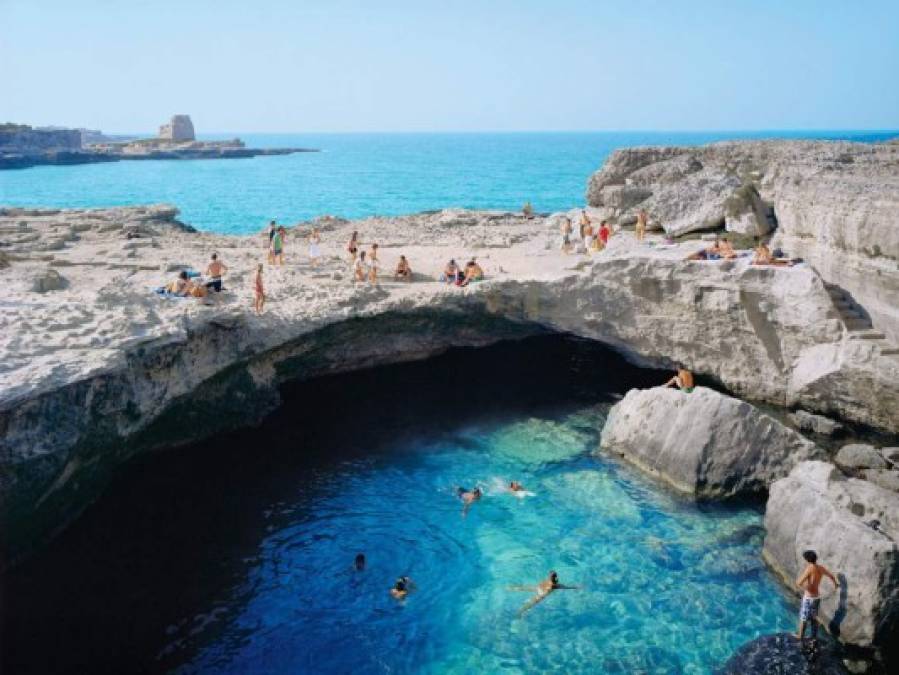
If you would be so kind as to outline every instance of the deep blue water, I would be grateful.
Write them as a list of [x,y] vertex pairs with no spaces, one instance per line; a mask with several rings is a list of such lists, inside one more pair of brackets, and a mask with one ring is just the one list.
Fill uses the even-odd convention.
[[[748,639],[792,628],[795,608],[761,561],[761,511],[749,506],[698,505],[672,494],[629,467],[595,454],[611,393],[659,382],[667,373],[636,370],[597,344],[550,335],[478,350],[455,350],[434,360],[315,380],[285,388],[283,405],[262,426],[136,461],[96,505],[48,548],[6,577],[0,668],[17,673],[74,672],[285,673],[710,673]],[[517,613],[530,595],[509,587],[538,583],[551,569],[580,590],[558,591],[521,618]],[[487,495],[463,518],[454,487],[482,485]],[[387,594],[398,575],[411,575],[419,589],[401,604]],[[509,479],[520,480],[533,495],[519,500],[502,489]],[[369,557],[364,573],[349,569],[359,550]]]
[[299,146],[320,148],[323,152],[236,160],[138,161],[72,166],[45,166],[0,173],[0,204],[24,206],[91,207],[168,202],[180,207],[183,220],[201,229],[234,233],[256,232],[271,219],[291,223],[325,214],[354,218],[372,215],[394,215],[451,207],[517,209],[528,199],[539,212],[567,209],[583,203],[587,178],[615,148],[651,144],[696,144],[737,138],[812,138],[874,141],[896,136],[899,132],[841,131],[780,131],[776,132],[661,132],[402,134],[223,134],[206,138],[227,138],[238,135],[253,147]]

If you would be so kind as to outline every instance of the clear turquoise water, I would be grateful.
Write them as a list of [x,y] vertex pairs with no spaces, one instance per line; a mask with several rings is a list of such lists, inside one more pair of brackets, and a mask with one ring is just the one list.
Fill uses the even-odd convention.
[[[243,673],[335,672],[432,673],[496,672],[635,673],[708,673],[748,639],[792,627],[793,611],[760,560],[760,514],[752,509],[701,508],[676,498],[627,469],[591,455],[604,414],[593,406],[577,412],[460,429],[432,443],[417,441],[398,443],[385,455],[348,462],[318,477],[315,496],[271,508],[268,535],[259,548],[247,578],[221,598],[222,605],[243,607],[219,631],[204,635],[203,648],[179,672]],[[516,613],[530,595],[507,588],[539,581],[553,568],[565,583],[583,585],[583,590],[558,592],[519,619]],[[488,493],[463,519],[453,487],[482,485]],[[401,605],[387,595],[393,578],[410,574],[420,588]],[[535,496],[518,500],[501,488],[510,477],[520,480]],[[369,565],[361,574],[348,569],[357,550],[367,553]],[[196,623],[182,628],[166,649],[182,649]]]
[[251,147],[295,146],[320,148],[324,152],[237,160],[139,161],[73,166],[47,166],[0,172],[0,204],[25,206],[90,207],[168,202],[180,207],[183,220],[201,229],[233,233],[255,232],[272,218],[289,223],[325,214],[354,218],[376,214],[395,215],[451,207],[518,209],[528,199],[539,212],[566,209],[583,203],[587,178],[615,148],[649,144],[697,144],[726,139],[775,137],[845,139],[873,141],[896,136],[899,132],[839,131],[788,131],[776,132],[652,133],[648,132],[457,134],[228,134],[214,138],[242,137]]
[[[240,430],[192,446],[144,456],[122,472],[100,500],[48,547],[2,578],[4,612],[0,619],[0,671],[14,673],[364,673],[711,673],[748,639],[792,628],[796,608],[761,562],[761,512],[748,506],[700,505],[674,495],[633,469],[594,453],[612,393],[656,384],[669,374],[635,368],[596,343],[559,336],[540,336],[476,350],[454,350],[430,360],[295,383],[282,389],[283,405],[256,428]],[[527,594],[508,587],[539,582],[552,568],[581,591],[559,591],[519,619]],[[487,492],[464,519],[453,488],[478,484]],[[398,575],[410,575],[420,588],[401,605],[387,594]],[[501,489],[512,478],[520,481],[535,495],[519,500]],[[357,551],[366,553],[369,566],[360,574],[349,569]]]

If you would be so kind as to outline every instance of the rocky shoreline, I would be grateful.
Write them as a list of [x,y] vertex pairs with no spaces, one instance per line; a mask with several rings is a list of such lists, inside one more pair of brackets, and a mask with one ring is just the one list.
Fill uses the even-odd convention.
[[[808,413],[823,414],[848,426],[899,434],[899,358],[894,339],[899,231],[898,146],[811,142],[762,142],[673,149],[646,148],[616,152],[589,184],[590,215],[628,227],[635,209],[645,207],[675,241],[653,233],[641,244],[624,228],[602,253],[562,255],[559,250],[560,214],[527,218],[517,214],[457,210],[352,222],[328,217],[288,228],[286,266],[266,266],[267,313],[251,313],[252,271],[265,257],[266,235],[238,237],[195,232],[177,220],[177,209],[165,206],[86,210],[0,208],[0,301],[4,306],[0,344],[0,487],[3,501],[4,561],[14,561],[67,523],[100,493],[119,465],[137,453],[184,443],[233,426],[251,424],[278,405],[278,385],[289,380],[430,356],[455,345],[480,345],[543,331],[566,332],[609,344],[634,363],[667,367],[678,361],[735,395],[799,412],[804,424],[819,424]],[[813,439],[759,412],[750,404],[701,387],[691,395],[661,389],[632,393],[616,406],[603,433],[603,446],[702,499],[769,494],[765,558],[780,575],[791,576],[818,512],[850,535],[833,538],[820,531],[814,545],[848,576],[877,578],[848,586],[848,607],[859,616],[843,622],[842,640],[877,650],[895,632],[899,570],[891,512],[899,514],[899,497],[881,472],[845,477]],[[775,241],[802,240],[810,262],[792,267],[756,267],[747,259],[689,262],[685,258],[706,244],[689,238],[690,222],[732,230],[772,227]],[[184,268],[202,269],[213,251],[228,265],[224,292],[202,299],[165,299],[152,291]],[[383,278],[377,286],[351,281],[344,246],[352,230],[359,230],[363,245],[379,242]],[[446,260],[477,257],[488,279],[464,289],[436,281]],[[313,225],[323,233],[323,260],[315,267],[307,260],[305,236]],[[406,254],[417,276],[412,284],[391,280],[390,273],[399,254]],[[862,219],[838,222],[833,214],[861,207],[868,200]],[[820,220],[830,230],[813,238],[802,233]],[[896,471],[885,453],[885,466],[858,467],[859,472]],[[879,233],[877,255],[863,239],[866,232]],[[865,185],[861,196],[828,185]],[[815,263],[829,255],[843,264]],[[789,524],[809,521],[802,532]],[[878,531],[864,522],[879,519]]]
[[271,156],[320,151],[312,148],[257,148],[213,146],[207,147],[152,149],[139,153],[114,152],[88,149],[76,151],[61,150],[44,152],[36,154],[15,154],[9,153],[0,155],[0,169],[20,169],[43,165],[69,165],[111,162],[131,160],[160,160],[227,159],[249,158],[259,156]]

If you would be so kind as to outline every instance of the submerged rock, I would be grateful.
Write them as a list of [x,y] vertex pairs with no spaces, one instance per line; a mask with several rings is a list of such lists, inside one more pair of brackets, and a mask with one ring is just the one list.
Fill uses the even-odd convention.
[[836,592],[828,580],[823,581],[820,617],[831,633],[845,642],[866,647],[882,647],[894,637],[899,623],[899,596],[895,593],[899,583],[899,494],[860,479],[845,477],[834,465],[819,461],[808,461],[797,465],[789,476],[771,485],[765,515],[766,534],[763,552],[765,560],[791,588],[804,566],[803,551],[811,549],[816,551],[820,563],[829,568],[840,579],[841,587]]
[[840,659],[838,651],[831,642],[824,640],[807,640],[801,643],[794,635],[784,633],[760,637],[740,647],[721,669],[721,675],[848,675],[849,671],[844,666]]
[[601,448],[618,454],[647,471],[662,478],[680,490],[703,498],[723,498],[763,493],[771,482],[786,475],[796,463],[821,454],[819,448],[799,434],[745,402],[699,386],[691,394],[668,388],[658,387],[645,390],[632,390],[611,409],[601,437]]

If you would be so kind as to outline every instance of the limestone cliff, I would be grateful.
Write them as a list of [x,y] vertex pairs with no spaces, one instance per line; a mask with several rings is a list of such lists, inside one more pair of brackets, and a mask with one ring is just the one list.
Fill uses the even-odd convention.
[[589,181],[586,198],[592,207],[610,207],[616,216],[626,222],[633,220],[638,209],[645,208],[652,219],[674,235],[722,226],[730,231],[761,236],[775,229],[773,245],[810,262],[826,281],[844,288],[855,299],[853,319],[868,320],[895,340],[899,339],[899,193],[899,145],[892,143],[875,144],[813,141],[760,141],[718,143],[700,147],[644,147],[616,151]]

